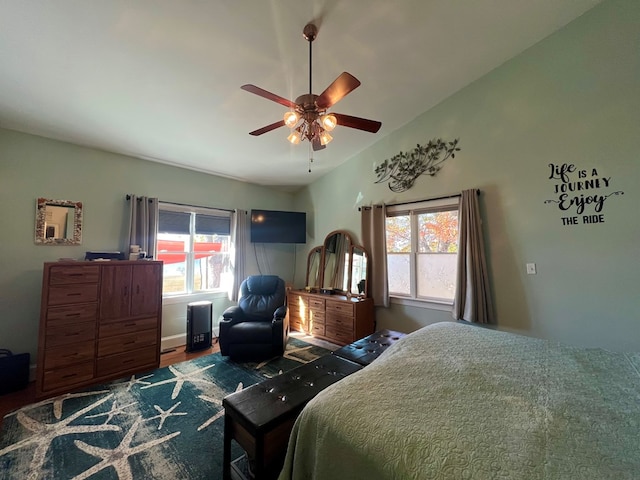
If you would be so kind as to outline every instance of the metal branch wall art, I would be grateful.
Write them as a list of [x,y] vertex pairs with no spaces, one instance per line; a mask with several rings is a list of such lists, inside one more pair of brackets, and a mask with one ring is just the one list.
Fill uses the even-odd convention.
[[417,177],[423,174],[433,176],[440,170],[442,163],[450,157],[455,158],[455,152],[460,151],[458,146],[459,139],[447,142],[439,138],[430,141],[425,145],[419,145],[411,152],[401,152],[393,157],[386,160],[374,170],[377,178],[375,183],[389,181],[389,189],[397,193],[406,191],[412,187]]

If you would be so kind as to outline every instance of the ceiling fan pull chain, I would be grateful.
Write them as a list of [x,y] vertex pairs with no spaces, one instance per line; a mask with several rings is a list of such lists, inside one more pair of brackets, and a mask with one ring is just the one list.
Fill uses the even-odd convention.
[[311,165],[313,162],[313,151],[312,144],[313,143],[309,142],[309,160],[308,173],[311,173]]

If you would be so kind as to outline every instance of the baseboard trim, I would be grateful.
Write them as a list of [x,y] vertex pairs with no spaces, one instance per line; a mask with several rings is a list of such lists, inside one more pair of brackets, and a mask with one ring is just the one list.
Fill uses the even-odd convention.
[[[161,339],[161,352],[168,351],[187,344],[186,337],[186,332],[181,334],[171,336],[163,337]],[[218,337],[219,328],[214,327],[212,333],[214,338]]]

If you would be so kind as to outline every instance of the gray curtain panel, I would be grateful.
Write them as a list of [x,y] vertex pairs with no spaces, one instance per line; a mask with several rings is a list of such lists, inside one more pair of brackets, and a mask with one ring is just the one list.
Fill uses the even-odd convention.
[[128,237],[129,241],[125,251],[129,253],[129,245],[139,245],[141,250],[147,253],[147,255],[155,259],[156,257],[156,245],[159,211],[159,206],[158,199],[144,196],[128,195],[130,215],[129,232]]
[[452,314],[455,319],[479,323],[493,323],[493,308],[489,286],[488,273],[487,269],[478,198],[478,190],[474,189],[462,190],[459,213],[459,243],[457,285]]
[[386,229],[385,230],[386,209],[386,205],[373,205],[373,206],[361,208],[361,227],[363,246],[370,255],[371,277],[369,284],[369,295],[374,299],[374,305],[388,307],[389,305],[389,294],[387,272]]
[[230,255],[231,261],[231,268],[233,275],[233,282],[228,293],[229,301],[237,302],[241,283],[246,278],[246,253],[248,248],[249,230],[249,217],[247,211],[238,209],[233,212],[231,222],[231,240],[232,250]]

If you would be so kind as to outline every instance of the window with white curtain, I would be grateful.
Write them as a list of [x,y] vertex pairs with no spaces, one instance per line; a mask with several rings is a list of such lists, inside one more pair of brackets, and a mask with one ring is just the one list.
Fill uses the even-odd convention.
[[452,304],[455,295],[457,268],[458,243],[459,239],[458,222],[459,197],[388,206],[386,220],[386,239],[389,294],[392,299],[402,299],[419,302],[429,302],[445,304]]
[[164,261],[163,274],[163,296],[167,296],[203,292],[227,291],[232,280],[230,270],[230,242],[231,212],[222,210],[171,204],[160,202],[159,207],[159,214],[157,244],[157,259]]

